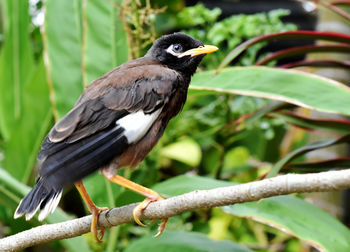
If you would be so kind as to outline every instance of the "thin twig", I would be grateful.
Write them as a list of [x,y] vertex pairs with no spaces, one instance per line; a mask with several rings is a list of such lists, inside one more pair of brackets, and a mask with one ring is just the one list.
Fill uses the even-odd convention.
[[[303,175],[295,174],[289,174],[254,182],[209,190],[198,190],[178,196],[150,204],[141,216],[140,220],[153,219],[160,219],[173,216],[183,212],[203,208],[209,208],[245,202],[254,201],[273,196],[285,194],[307,192],[320,192],[340,190],[350,188],[350,168],[349,170],[331,171],[314,174],[307,174]],[[81,235],[90,231],[91,215],[81,218],[60,223],[40,226],[31,229],[2,239],[0,241],[0,251],[16,251],[31,246],[51,241],[75,237]],[[112,209],[101,214],[99,220],[99,226],[106,228],[119,225],[124,223],[133,222],[132,210],[138,204],[136,203],[122,207]]]

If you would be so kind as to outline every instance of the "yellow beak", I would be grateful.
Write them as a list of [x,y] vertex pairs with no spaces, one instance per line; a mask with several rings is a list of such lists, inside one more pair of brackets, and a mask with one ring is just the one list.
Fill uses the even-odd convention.
[[217,51],[219,48],[215,46],[209,45],[205,45],[197,48],[191,49],[184,52],[177,56],[179,58],[181,58],[185,56],[189,56],[193,57],[198,55],[207,54]]

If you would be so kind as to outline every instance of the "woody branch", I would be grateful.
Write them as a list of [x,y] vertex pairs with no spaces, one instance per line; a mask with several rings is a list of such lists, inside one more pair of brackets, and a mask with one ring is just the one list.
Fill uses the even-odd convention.
[[[143,213],[140,220],[167,218],[184,212],[202,208],[209,208],[258,200],[274,196],[293,193],[312,192],[320,192],[340,190],[350,188],[350,170],[341,170],[339,171],[331,171],[314,174],[304,174],[306,175],[292,174],[284,175],[268,179],[233,186],[217,188],[210,190],[198,190],[157,202],[151,203]],[[40,226],[31,229],[2,239],[0,239],[0,251],[15,251],[39,244],[57,240],[71,238],[81,235],[90,231],[91,219],[91,215],[84,217],[60,223]],[[132,211],[137,203],[121,207],[102,212],[99,218],[99,227],[107,228],[134,221]]]

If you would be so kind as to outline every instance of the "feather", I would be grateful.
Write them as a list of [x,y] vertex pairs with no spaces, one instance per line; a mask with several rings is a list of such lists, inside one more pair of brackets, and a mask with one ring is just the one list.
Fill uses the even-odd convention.
[[14,216],[15,219],[20,217],[25,214],[27,221],[31,219],[35,214],[39,208],[44,209],[50,210],[49,212],[39,215],[39,219],[41,220],[47,216],[48,214],[53,212],[57,206],[60,199],[62,193],[62,189],[57,190],[49,189],[43,184],[43,180],[39,179],[33,189],[21,200],[19,205],[16,210]]

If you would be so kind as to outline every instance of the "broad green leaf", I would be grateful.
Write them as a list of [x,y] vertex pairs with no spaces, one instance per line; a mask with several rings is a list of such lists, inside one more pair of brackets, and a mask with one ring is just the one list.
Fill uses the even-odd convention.
[[83,89],[81,66],[81,55],[82,51],[81,44],[81,36],[80,11],[81,5],[79,0],[47,0],[45,3],[45,19],[43,36],[45,61],[50,89],[55,119],[62,117],[68,111],[72,108]]
[[[257,202],[249,202],[222,207],[225,211],[239,216],[246,217],[272,225],[297,237],[311,243],[316,246],[321,247],[329,251],[350,251],[350,231],[340,222],[320,209],[307,202],[292,196],[277,196],[264,199]],[[236,185],[236,183],[195,176],[188,176],[182,175],[157,184],[152,188],[156,191],[167,196],[175,196],[195,190],[204,190],[219,187]],[[333,247],[337,250],[328,249]]]
[[243,246],[230,241],[215,241],[210,239],[204,235],[199,233],[178,231],[168,231],[166,230],[161,236],[156,239],[152,236],[147,236],[137,240],[133,242],[126,248],[125,252],[151,252],[156,251],[179,252],[212,252],[216,251],[225,252],[247,252],[251,250]]
[[199,144],[193,140],[188,138],[175,143],[169,144],[171,145],[166,146],[161,149],[160,154],[163,157],[179,161],[193,167],[198,166],[201,160],[202,156],[201,150]]
[[210,90],[218,92],[238,94],[252,96],[261,97],[283,101],[297,105],[321,111],[346,115],[350,115],[350,88],[342,84],[326,78],[293,70],[278,69],[263,67],[232,67],[223,70],[213,78],[214,71],[210,71],[196,74],[191,83],[191,89]]
[[194,176],[181,175],[176,177],[169,179],[163,182],[159,183],[152,187],[152,189],[165,196],[168,197],[174,196],[190,192],[194,190],[207,190],[215,188],[235,185],[235,183],[230,182],[221,180],[217,180],[209,178],[204,177]]
[[21,117],[17,124],[13,127],[15,132],[6,143],[4,153],[4,167],[13,176],[22,182],[27,183],[36,161],[36,156],[42,140],[47,132],[52,120],[52,114],[49,97],[49,89],[46,81],[45,68],[42,60],[30,81],[29,80],[23,89],[23,112]]
[[[14,206],[13,211],[15,210],[15,206],[19,204],[20,199],[24,197],[30,190],[31,188],[23,184],[17,180],[6,171],[0,167],[0,198],[1,200],[4,196],[8,200],[11,202],[6,201],[6,206]],[[60,241],[68,250],[73,252],[90,251],[89,246],[82,236],[70,239],[65,239]],[[48,224],[56,223],[66,221],[72,218],[65,213],[59,208],[57,208],[54,213],[50,215],[46,218],[44,222]],[[2,201],[0,200],[0,204]]]
[[258,202],[251,202],[222,207],[225,212],[236,215],[237,216],[251,218],[255,220],[275,227],[282,230],[310,243],[316,247],[321,248],[325,251],[350,251],[350,233],[349,229],[336,219],[313,205],[308,203],[303,200],[296,197],[284,196],[277,196],[271,198],[262,200]]
[[4,0],[1,2],[3,8],[4,38],[5,38],[0,57],[0,130],[5,140],[9,138],[13,130],[22,113],[23,104],[22,103],[23,88],[26,83],[31,71],[33,63],[32,53],[30,45],[29,28],[30,20],[28,6],[28,1],[16,0]]
[[126,35],[122,23],[119,18],[119,9],[116,5],[117,1],[92,1],[84,0],[83,21],[85,25],[84,36],[84,65],[83,73],[86,81],[85,86],[101,76],[115,67],[127,61],[128,59],[128,50],[126,40]]

